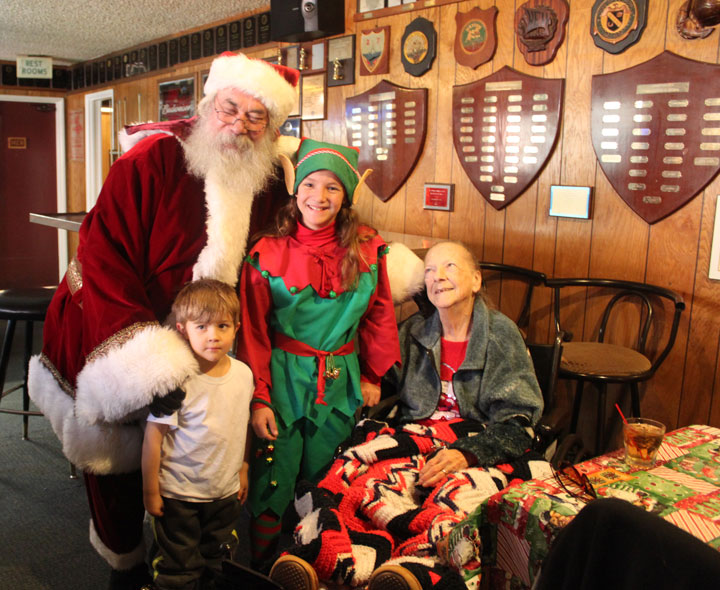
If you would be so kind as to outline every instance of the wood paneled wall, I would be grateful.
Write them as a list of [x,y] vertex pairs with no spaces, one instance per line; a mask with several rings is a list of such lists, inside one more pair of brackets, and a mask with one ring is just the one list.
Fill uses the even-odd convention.
[[[363,219],[382,231],[462,240],[472,247],[481,259],[523,266],[544,272],[549,276],[585,276],[619,278],[662,285],[682,294],[686,303],[676,344],[658,374],[644,387],[643,412],[666,423],[671,428],[693,423],[720,425],[720,282],[707,278],[717,196],[720,192],[720,176],[681,210],[651,226],[634,213],[614,191],[598,164],[592,146],[590,128],[591,76],[618,71],[642,63],[666,50],[696,60],[720,64],[720,31],[703,40],[685,41],[675,31],[675,18],[684,0],[651,0],[647,26],[640,41],[620,55],[611,55],[596,47],[589,34],[592,0],[571,0],[566,39],[551,63],[541,67],[529,66],[515,44],[514,13],[524,0],[480,0],[451,3],[358,22],[354,20],[356,0],[346,0],[346,34],[381,25],[391,25],[390,73],[386,76],[356,76],[356,85],[328,88],[328,118],[324,121],[305,122],[302,133],[308,137],[346,144],[344,98],[366,91],[384,77],[401,86],[429,88],[428,133],[422,156],[405,186],[385,204],[365,189],[356,205]],[[452,144],[452,87],[485,77],[506,65],[529,75],[565,79],[565,100],[559,140],[543,171],[521,196],[501,211],[494,210],[472,186],[459,161]],[[497,5],[498,47],[493,59],[476,70],[457,65],[454,58],[455,14],[477,6],[483,9]],[[405,26],[419,15],[433,22],[438,34],[438,54],[431,70],[418,79],[405,73],[400,60],[400,42]],[[116,85],[116,99],[126,100],[128,120],[135,120],[139,92],[144,117],[153,116],[157,108],[157,80],[177,77],[207,69],[207,63],[193,63],[185,67]],[[549,189],[552,184],[594,186],[592,217],[588,220],[549,217]],[[594,334],[599,314],[597,305],[578,292],[566,300],[570,325],[576,339]],[[422,187],[427,181],[455,184],[455,207],[450,213],[422,209]],[[529,337],[540,342],[548,339],[551,329],[551,293],[540,288],[534,300]],[[68,165],[69,198],[79,211],[84,207],[84,165],[73,161]],[[518,304],[517,289],[505,288],[494,293],[502,308],[511,314]],[[83,93],[70,93],[66,108],[83,109]],[[259,53],[273,54],[275,50],[264,48]]]

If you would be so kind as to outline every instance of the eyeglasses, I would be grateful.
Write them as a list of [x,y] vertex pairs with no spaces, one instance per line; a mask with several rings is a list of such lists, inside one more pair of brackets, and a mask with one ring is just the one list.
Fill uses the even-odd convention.
[[586,503],[598,498],[597,493],[586,474],[579,471],[575,466],[568,462],[562,462],[557,470],[553,470],[553,474],[556,481],[563,490],[571,496],[582,500]]
[[244,128],[249,131],[258,131],[265,128],[268,123],[267,115],[262,115],[257,113],[249,112],[241,113],[243,112],[228,112],[222,109],[214,108],[218,120],[223,123],[232,127],[240,120],[243,124]]

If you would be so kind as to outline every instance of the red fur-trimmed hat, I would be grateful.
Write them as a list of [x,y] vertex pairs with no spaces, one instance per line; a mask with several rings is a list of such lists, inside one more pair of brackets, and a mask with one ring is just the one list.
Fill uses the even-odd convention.
[[300,75],[297,70],[258,59],[250,58],[241,53],[225,52],[213,61],[204,88],[205,95],[211,95],[224,88],[235,88],[261,101],[269,111],[271,126],[278,127],[285,121],[297,102],[297,83]]

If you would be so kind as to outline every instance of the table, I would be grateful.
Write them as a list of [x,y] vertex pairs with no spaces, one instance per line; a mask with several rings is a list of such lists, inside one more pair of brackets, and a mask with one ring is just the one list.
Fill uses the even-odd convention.
[[[452,563],[471,585],[479,583],[485,588],[514,590],[530,587],[555,536],[586,504],[561,489],[552,476],[546,479],[535,479],[511,485],[486,500],[469,516],[453,528],[447,540]],[[654,467],[647,470],[628,467],[623,460],[624,452],[620,450],[580,463],[576,467],[587,475],[598,493],[598,497],[615,497],[623,499],[658,515],[692,534],[720,551],[720,429],[702,425],[691,425],[666,434]]]
[[29,222],[72,231],[79,231],[80,226],[86,214],[85,212],[76,212],[72,213],[29,213]]

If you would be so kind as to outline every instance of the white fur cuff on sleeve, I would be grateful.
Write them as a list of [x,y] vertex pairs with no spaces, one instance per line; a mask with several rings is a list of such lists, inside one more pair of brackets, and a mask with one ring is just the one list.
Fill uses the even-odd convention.
[[128,341],[118,346],[110,348],[107,352],[88,363],[78,375],[76,391],[76,410],[78,417],[92,424],[99,422],[119,422],[135,411],[148,405],[156,394],[162,395],[181,385],[188,376],[198,372],[198,365],[189,346],[179,333],[171,329],[158,326],[152,326],[138,332]]
[[387,270],[393,302],[396,304],[405,302],[424,287],[424,262],[404,244],[392,241],[389,245],[389,251],[387,255]]

